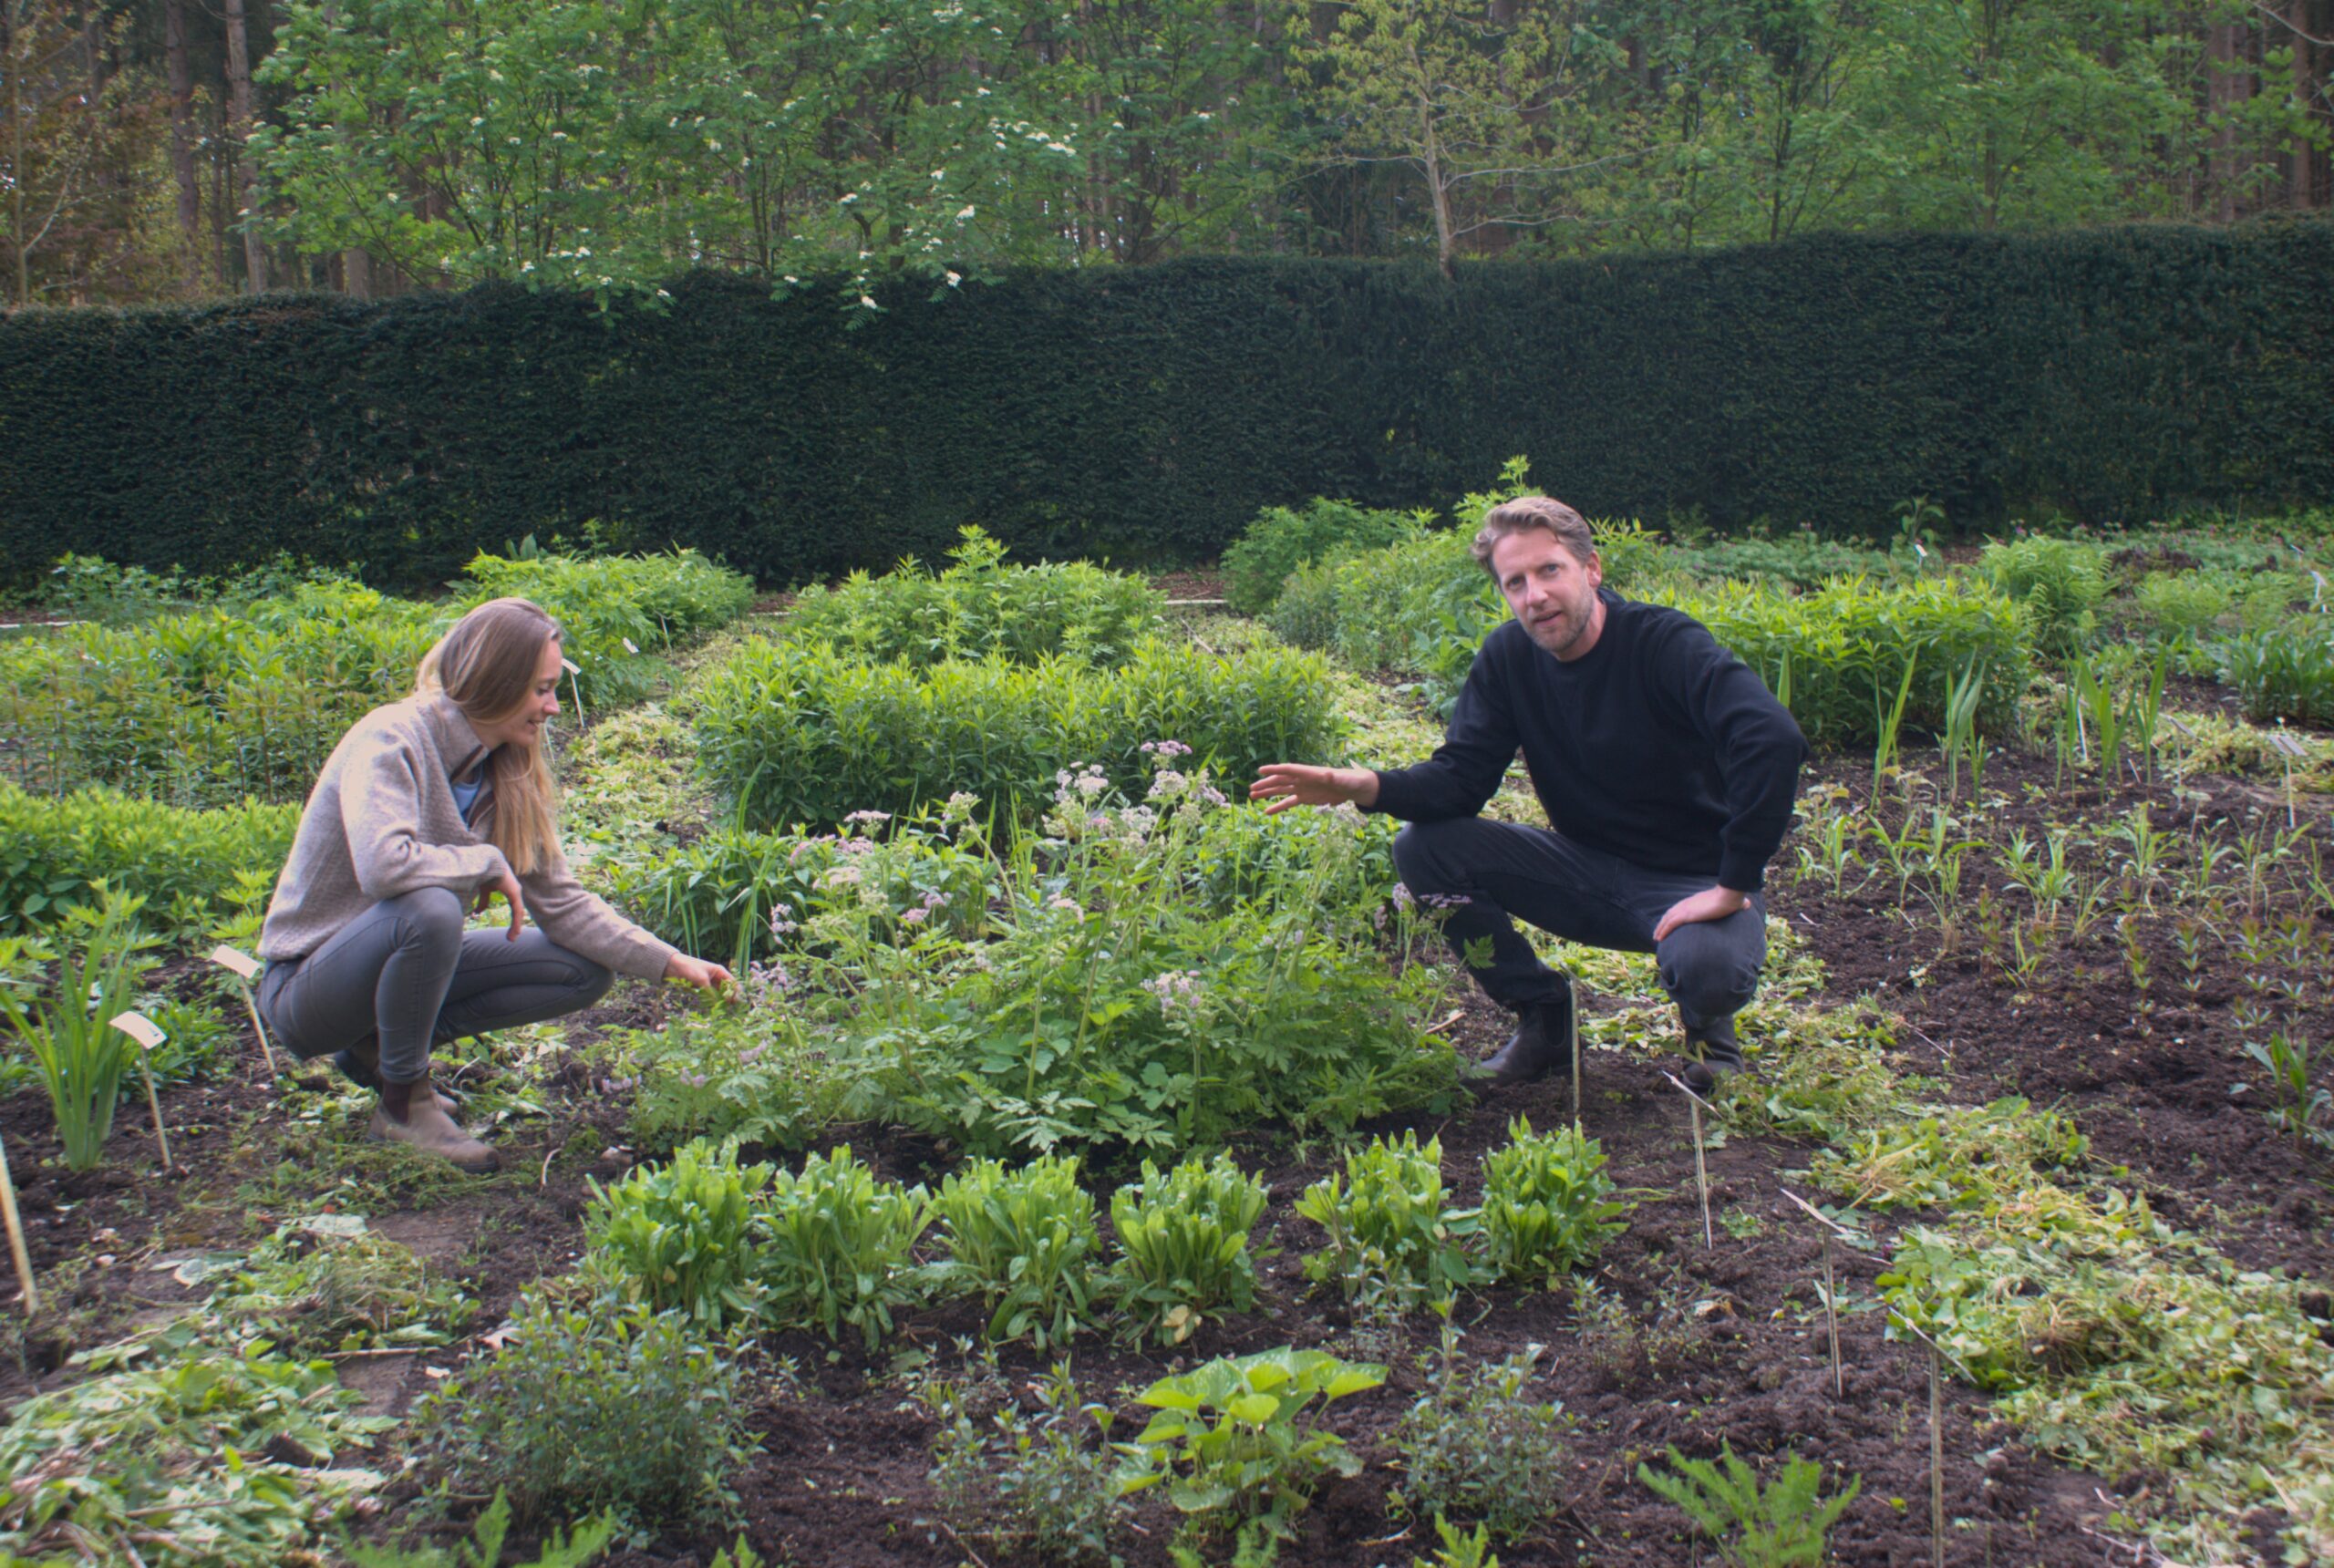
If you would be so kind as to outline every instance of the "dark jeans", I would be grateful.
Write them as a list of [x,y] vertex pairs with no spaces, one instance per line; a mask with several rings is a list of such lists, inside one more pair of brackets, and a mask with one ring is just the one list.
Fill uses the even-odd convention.
[[301,959],[271,962],[261,981],[260,1006],[276,1039],[304,1059],[377,1042],[381,1078],[405,1084],[425,1076],[432,1045],[558,1016],[588,1006],[605,992],[614,978],[605,967],[563,948],[531,925],[513,942],[502,928],[466,932],[463,902],[451,892],[432,887],[381,902]]
[[1463,900],[1450,908],[1444,932],[1464,963],[1469,945],[1488,945],[1490,963],[1471,970],[1490,998],[1514,1012],[1561,995],[1565,982],[1541,962],[1510,916],[1520,917],[1563,938],[1598,948],[1656,953],[1662,986],[1676,1003],[1688,1029],[1701,1029],[1730,1016],[1749,1002],[1756,988],[1765,952],[1764,901],[1754,893],[1748,907],[1720,921],[1685,923],[1657,945],[1652,934],[1661,916],[1680,899],[1715,885],[1709,877],[1650,871],[1570,841],[1551,830],[1476,818],[1410,824],[1396,839],[1393,859],[1406,887],[1424,902]]

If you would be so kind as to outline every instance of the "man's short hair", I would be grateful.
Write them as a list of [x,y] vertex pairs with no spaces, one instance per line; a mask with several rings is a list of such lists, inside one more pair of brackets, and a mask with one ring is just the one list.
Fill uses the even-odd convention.
[[1573,507],[1544,495],[1526,495],[1491,508],[1470,546],[1473,558],[1496,578],[1491,557],[1495,545],[1503,539],[1534,529],[1549,532],[1585,567],[1596,553],[1594,535],[1588,523]]

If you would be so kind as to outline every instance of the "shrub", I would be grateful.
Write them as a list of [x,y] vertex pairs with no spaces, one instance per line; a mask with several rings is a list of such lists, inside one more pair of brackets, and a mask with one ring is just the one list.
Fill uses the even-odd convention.
[[1122,1300],[1133,1307],[1146,1330],[1155,1328],[1162,1344],[1180,1344],[1198,1327],[1203,1313],[1221,1305],[1244,1312],[1253,1305],[1256,1279],[1247,1241],[1267,1205],[1267,1189],[1260,1178],[1243,1172],[1228,1154],[1219,1153],[1211,1163],[1193,1158],[1164,1172],[1146,1159],[1140,1185],[1122,1186],[1113,1197],[1110,1218],[1121,1256],[1119,1271]]
[[1496,1363],[1464,1366],[1454,1354],[1458,1334],[1447,1325],[1439,1369],[1391,1431],[1390,1443],[1399,1459],[1404,1477],[1396,1496],[1397,1506],[1416,1519],[1441,1514],[1482,1522],[1492,1536],[1512,1541],[1540,1528],[1565,1505],[1565,1438],[1575,1424],[1557,1403],[1531,1401],[1525,1395],[1538,1353],[1536,1346]]
[[[982,1430],[958,1390],[943,1386],[930,1398],[940,1426],[930,1478],[957,1534],[1008,1553],[1023,1553],[1045,1561],[1109,1560],[1110,1540],[1127,1511],[1116,1486],[1108,1437],[1114,1419],[1108,1405],[1083,1399],[1066,1366],[1057,1365],[1047,1381],[1029,1384],[1035,1410],[1010,1402],[993,1415],[990,1431]],[[1079,1429],[1086,1423],[1096,1429],[1093,1441],[1085,1440]]]
[[995,1161],[976,1161],[945,1179],[935,1203],[948,1252],[938,1276],[952,1285],[982,1295],[992,1306],[987,1336],[999,1341],[1030,1336],[1039,1350],[1072,1337],[1087,1318],[1091,1290],[1090,1258],[1099,1248],[1092,1199],[1079,1183],[1077,1159],[1045,1155],[1015,1171]]
[[752,603],[751,580],[711,563],[695,552],[679,550],[660,556],[582,558],[543,553],[512,560],[481,552],[465,569],[475,588],[461,595],[462,609],[498,596],[529,598],[558,620],[564,634],[563,654],[579,667],[574,677],[588,703],[615,705],[639,700],[657,676],[657,665],[643,649],[670,649],[738,618]]
[[0,780],[0,934],[41,927],[55,921],[68,903],[86,896],[100,882],[146,901],[158,926],[180,933],[200,932],[212,919],[212,906],[246,876],[272,876],[287,856],[300,810],[296,804],[272,805],[253,801],[212,810],[184,810],[98,788],[52,797],[34,795]]
[[1100,668],[1119,665],[1163,621],[1164,597],[1141,578],[1079,562],[1012,567],[1003,564],[1004,548],[977,527],[966,527],[946,570],[926,574],[912,560],[880,578],[857,571],[834,589],[813,587],[800,594],[782,626],[785,638],[877,661],[904,660],[916,664],[993,658],[1026,666],[1056,657]]
[[1510,1126],[1510,1143],[1485,1155],[1482,1230],[1487,1264],[1502,1278],[1515,1280],[1538,1276],[1552,1289],[1559,1278],[1593,1263],[1608,1240],[1624,1230],[1630,1203],[1612,1201],[1613,1188],[1600,1145],[1574,1127],[1534,1135],[1527,1119],[1519,1116]]
[[1328,1247],[1304,1259],[1306,1274],[1317,1282],[1335,1281],[1349,1299],[1399,1309],[1482,1282],[1482,1274],[1465,1254],[1464,1243],[1477,1230],[1477,1213],[1450,1208],[1441,1171],[1439,1138],[1420,1148],[1413,1131],[1406,1131],[1398,1144],[1376,1138],[1363,1150],[1348,1151],[1342,1174],[1334,1172],[1306,1189],[1295,1211],[1327,1232]]
[[676,1309],[710,1326],[753,1315],[758,1305],[748,1286],[759,1270],[761,1251],[753,1236],[755,1199],[771,1181],[771,1165],[738,1166],[735,1142],[716,1147],[700,1140],[677,1148],[667,1162],[635,1169],[609,1189],[590,1181],[593,1202],[585,1223],[592,1255],[623,1287],[659,1311]]
[[1978,565],[1998,590],[2024,607],[2030,618],[2034,645],[2058,657],[2073,654],[2089,641],[2095,625],[2095,609],[2106,595],[2105,552],[2101,546],[2067,539],[2039,535],[1985,546]]
[[1144,745],[1172,737],[1229,777],[1244,778],[1267,760],[1326,760],[1338,732],[1329,672],[1318,660],[1283,649],[1260,649],[1220,660],[1194,647],[1146,643],[1121,669],[1103,673],[1056,659],[1026,667],[998,660],[932,665],[867,665],[833,651],[788,643],[751,644],[707,677],[697,695],[700,763],[708,778],[738,801],[742,820],[756,826],[837,823],[855,810],[904,813],[967,790],[1015,820],[1033,817],[1059,771],[1084,760],[1099,760],[1114,781],[1138,787],[1150,777]]
[[2206,574],[2188,572],[2151,572],[2140,581],[2133,596],[2141,624],[2153,640],[2192,641],[2227,614],[2234,601],[2228,588]]
[[1302,566],[1395,543],[1406,531],[1424,525],[1424,516],[1368,509],[1346,501],[1317,497],[1301,510],[1275,506],[1264,508],[1220,559],[1229,608],[1241,614],[1259,615],[1272,608],[1291,573]]
[[800,1173],[780,1171],[765,1202],[767,1238],[757,1263],[757,1277],[767,1291],[763,1312],[776,1326],[817,1326],[831,1338],[840,1338],[845,1327],[857,1329],[871,1353],[893,1326],[893,1311],[917,1298],[911,1278],[912,1251],[929,1222],[934,1205],[925,1189],[879,1181],[846,1145],[806,1160]]
[[2214,650],[2222,680],[2240,694],[2247,717],[2259,724],[2284,721],[2319,723],[2334,720],[2334,631],[2309,624],[2237,635],[2220,644]]
[[484,1496],[505,1488],[521,1522],[532,1522],[607,1509],[633,1522],[692,1520],[728,1501],[728,1478],[750,1454],[753,1437],[744,1429],[747,1389],[733,1342],[707,1336],[687,1314],[608,1297],[573,1306],[540,1294],[521,1304],[498,1351],[462,1368],[417,1409],[412,1419],[420,1444],[454,1489]]
[[1121,1484],[1130,1492],[1171,1479],[1170,1497],[1177,1510],[1208,1522],[1256,1523],[1274,1537],[1286,1536],[1290,1518],[1306,1506],[1324,1474],[1358,1475],[1362,1463],[1339,1437],[1322,1427],[1319,1413],[1333,1402],[1383,1386],[1384,1367],[1344,1362],[1326,1351],[1283,1348],[1242,1357],[1214,1359],[1183,1374],[1158,1380],[1137,1398],[1159,1412],[1137,1438]]

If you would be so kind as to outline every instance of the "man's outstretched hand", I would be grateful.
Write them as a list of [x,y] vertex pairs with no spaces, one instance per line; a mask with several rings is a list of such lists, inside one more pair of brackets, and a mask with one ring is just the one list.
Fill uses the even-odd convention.
[[1333,806],[1348,802],[1365,808],[1374,803],[1379,789],[1375,772],[1362,769],[1338,769],[1281,763],[1263,765],[1250,790],[1251,800],[1266,802],[1267,814],[1277,814],[1295,805]]
[[1713,887],[1681,899],[1665,913],[1655,928],[1654,938],[1658,944],[1680,926],[1690,923],[1721,920],[1747,907],[1750,901],[1746,893],[1722,887]]

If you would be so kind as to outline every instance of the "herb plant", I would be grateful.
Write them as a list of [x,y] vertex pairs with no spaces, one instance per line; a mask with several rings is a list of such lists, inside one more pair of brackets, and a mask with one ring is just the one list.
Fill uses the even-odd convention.
[[847,1145],[806,1159],[800,1173],[779,1171],[763,1202],[766,1232],[755,1263],[756,1277],[767,1293],[759,1305],[775,1326],[817,1326],[831,1338],[840,1338],[846,1328],[856,1329],[871,1353],[893,1327],[893,1312],[918,1298],[911,1252],[929,1223],[933,1204],[924,1189],[879,1181]]
[[594,1202],[585,1222],[591,1253],[624,1287],[658,1310],[677,1308],[711,1327],[752,1315],[758,1306],[751,1285],[761,1261],[753,1206],[773,1174],[768,1163],[740,1168],[734,1141],[716,1146],[700,1140],[680,1147],[666,1163],[635,1169],[610,1189],[590,1181]]
[[935,1203],[947,1255],[937,1273],[946,1284],[982,1295],[993,1307],[986,1333],[993,1341],[1031,1337],[1038,1349],[1068,1340],[1087,1321],[1093,1287],[1090,1260],[1099,1248],[1092,1197],[1079,1185],[1077,1158],[1045,1155],[1015,1171],[996,1161],[976,1161],[945,1178]]
[[1552,1288],[1559,1278],[1593,1263],[1608,1240],[1625,1229],[1630,1203],[1616,1201],[1600,1144],[1574,1127],[1537,1135],[1520,1115],[1510,1126],[1510,1143],[1485,1155],[1481,1230],[1486,1263],[1501,1277],[1512,1280],[1540,1278]]
[[1723,1446],[1719,1463],[1686,1457],[1673,1445],[1668,1449],[1671,1471],[1660,1471],[1640,1463],[1636,1473],[1641,1483],[1680,1508],[1698,1529],[1716,1541],[1726,1561],[1741,1568],[1818,1568],[1824,1559],[1827,1533],[1861,1490],[1861,1478],[1852,1478],[1844,1491],[1821,1496],[1822,1465],[1789,1454],[1775,1477],[1762,1486],[1754,1469]]
[[1057,1365],[1046,1380],[1029,1385],[1032,1409],[1011,1402],[996,1411],[986,1428],[976,1420],[962,1390],[943,1384],[929,1395],[940,1429],[934,1449],[933,1484],[957,1533],[1003,1552],[1026,1553],[1047,1561],[1074,1562],[1110,1559],[1111,1540],[1128,1511],[1116,1481],[1109,1435],[1114,1421],[1109,1406],[1083,1398],[1066,1365]]
[[[66,1163],[76,1171],[94,1169],[101,1162],[126,1076],[136,1061],[137,1045],[109,1021],[135,1005],[139,979],[156,962],[146,954],[156,943],[136,924],[146,901],[102,890],[97,906],[72,905],[59,925],[58,982],[45,998],[28,1005],[18,984],[0,978],[0,1014],[18,1047],[32,1058],[49,1097]],[[15,939],[0,939],[0,977],[20,975],[25,958],[43,955]]]
[[1478,1228],[1478,1212],[1451,1208],[1441,1171],[1439,1139],[1420,1149],[1414,1132],[1406,1131],[1397,1144],[1375,1137],[1368,1147],[1347,1153],[1343,1173],[1333,1172],[1305,1190],[1295,1212],[1327,1231],[1328,1245],[1305,1258],[1306,1275],[1317,1282],[1335,1282],[1348,1299],[1397,1311],[1482,1280],[1486,1274],[1467,1256],[1466,1241]]
[[1396,1496],[1399,1507],[1415,1518],[1449,1516],[1482,1522],[1493,1538],[1513,1541],[1544,1526],[1565,1503],[1566,1439],[1575,1424],[1558,1403],[1532,1401],[1526,1392],[1540,1349],[1535,1346],[1499,1362],[1470,1365],[1458,1357],[1459,1335],[1444,1305],[1441,1346],[1425,1387],[1395,1427],[1390,1439],[1404,1474]]
[[1143,1163],[1141,1184],[1122,1186],[1111,1200],[1111,1220],[1121,1258],[1116,1271],[1121,1302],[1165,1344],[1181,1344],[1201,1325],[1203,1314],[1221,1307],[1245,1312],[1254,1302],[1255,1275],[1247,1241],[1267,1205],[1267,1190],[1260,1178],[1243,1172],[1228,1154],[1218,1154],[1211,1163],[1191,1158],[1164,1173],[1150,1160]]

